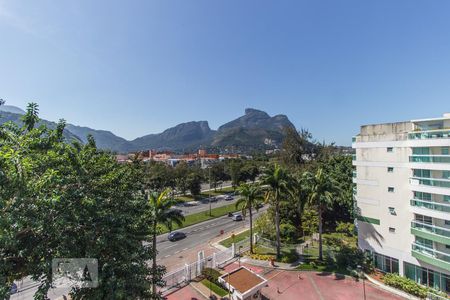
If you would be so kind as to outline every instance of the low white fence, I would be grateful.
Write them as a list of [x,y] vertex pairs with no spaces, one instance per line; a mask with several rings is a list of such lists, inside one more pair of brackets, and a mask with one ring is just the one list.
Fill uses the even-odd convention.
[[191,264],[187,264],[182,268],[171,272],[167,274],[162,278],[166,283],[164,287],[160,289],[160,292],[165,293],[171,289],[187,284],[192,280],[201,275],[201,273],[204,268],[217,268],[228,262],[234,258],[239,252],[243,252],[249,250],[249,238],[232,245],[231,247],[219,252],[213,253],[213,255],[203,258],[199,259]]

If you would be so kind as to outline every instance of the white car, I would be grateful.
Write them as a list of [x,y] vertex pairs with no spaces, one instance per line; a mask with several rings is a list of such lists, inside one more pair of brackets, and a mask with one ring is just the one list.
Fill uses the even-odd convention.
[[232,217],[232,220],[235,221],[242,221],[243,219],[243,217],[241,213],[234,213]]

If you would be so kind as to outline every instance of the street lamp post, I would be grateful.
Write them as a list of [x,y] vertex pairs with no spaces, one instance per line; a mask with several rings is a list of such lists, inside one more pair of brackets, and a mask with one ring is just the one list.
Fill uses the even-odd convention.
[[238,258],[239,268],[241,266],[240,262],[241,254],[241,250],[243,246],[241,246],[243,245],[239,246],[239,254]]
[[211,167],[208,168],[209,172],[209,216],[212,216],[212,208],[211,199],[212,201],[211,196]]
[[364,274],[362,270],[362,268],[359,264],[357,267],[357,269],[359,272],[360,277],[362,278],[363,284],[363,296],[364,298],[362,299],[366,300],[365,282],[365,278]]

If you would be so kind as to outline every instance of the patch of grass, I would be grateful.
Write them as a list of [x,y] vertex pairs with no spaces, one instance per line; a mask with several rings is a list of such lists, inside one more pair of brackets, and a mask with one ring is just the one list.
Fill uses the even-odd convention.
[[[226,215],[230,212],[235,212],[239,210],[238,208],[237,210],[234,203],[211,209],[211,215],[209,215],[209,210],[204,211],[197,213],[185,216],[185,220],[182,225],[180,227],[175,224],[171,230],[175,230],[189,226],[202,222],[219,217]],[[162,229],[161,234],[170,231],[165,227],[163,228]]]
[[204,279],[200,282],[204,285],[209,289],[210,289],[216,294],[221,297],[227,296],[228,294],[228,292],[219,286],[214,283],[213,283],[207,279]]
[[[236,243],[245,239],[249,237],[250,236],[250,232],[251,231],[247,230],[235,235],[234,239],[234,243]],[[231,237],[228,238],[220,242],[221,245],[228,248],[232,246],[233,240]]]

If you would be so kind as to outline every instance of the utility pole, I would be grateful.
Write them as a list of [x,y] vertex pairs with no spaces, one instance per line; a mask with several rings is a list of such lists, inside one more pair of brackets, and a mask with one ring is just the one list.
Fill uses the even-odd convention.
[[208,167],[209,173],[209,216],[212,216],[212,205],[211,201],[212,203],[211,194],[211,168],[210,166]]

